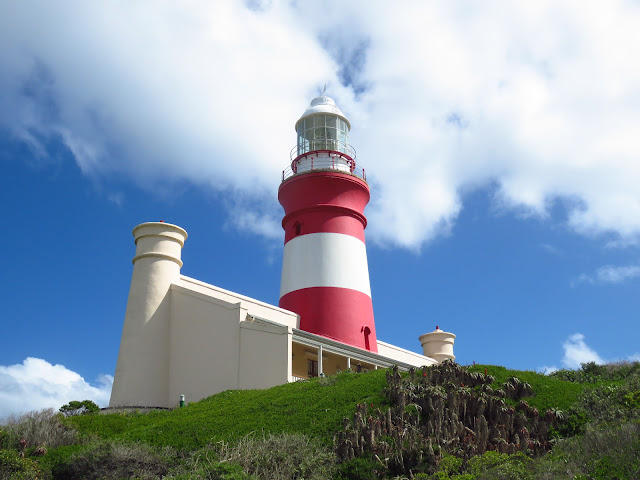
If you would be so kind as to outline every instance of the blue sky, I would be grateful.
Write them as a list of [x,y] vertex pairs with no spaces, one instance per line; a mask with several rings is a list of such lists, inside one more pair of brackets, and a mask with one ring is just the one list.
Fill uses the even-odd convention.
[[352,123],[351,141],[366,169],[372,195],[366,232],[376,327],[379,339],[419,352],[418,336],[436,326],[457,334],[455,353],[460,364],[488,363],[523,369],[576,368],[582,361],[640,360],[640,65],[639,6],[635,3],[536,2],[526,6],[503,2],[406,2],[399,11],[368,2],[192,2],[188,4],[49,2],[27,1],[0,4],[0,151],[4,265],[1,283],[0,416],[87,398],[106,404],[117,357],[134,251],[131,229],[140,222],[164,219],[188,230],[182,274],[271,303],[278,301],[283,237],[276,191],[295,139],[294,123],[324,85]]

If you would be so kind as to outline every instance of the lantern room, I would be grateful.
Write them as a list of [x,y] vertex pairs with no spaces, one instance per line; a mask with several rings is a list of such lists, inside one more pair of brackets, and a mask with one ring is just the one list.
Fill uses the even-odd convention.
[[350,123],[331,98],[324,94],[313,99],[308,107],[296,124],[295,128],[297,133],[297,155],[301,155],[307,152],[327,150],[340,152],[350,155],[352,149],[348,143],[348,136],[350,128]]
[[356,151],[349,143],[350,122],[341,111],[332,98],[322,94],[312,100],[309,106],[296,123],[297,142],[291,153],[291,166],[283,172],[283,181],[293,175],[320,170],[331,170],[354,174],[365,181],[364,170],[356,165]]

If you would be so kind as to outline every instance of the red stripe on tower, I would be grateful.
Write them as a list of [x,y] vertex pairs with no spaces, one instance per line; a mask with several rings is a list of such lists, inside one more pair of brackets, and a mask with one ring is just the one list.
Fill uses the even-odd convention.
[[366,223],[364,209],[371,195],[363,171],[356,163],[354,150],[348,143],[349,122],[330,97],[322,95],[314,99],[296,124],[298,143],[292,152],[291,167],[284,171],[278,197],[285,211],[282,225],[285,231],[285,241],[279,306],[300,314],[300,329],[377,353],[377,347],[364,234]]

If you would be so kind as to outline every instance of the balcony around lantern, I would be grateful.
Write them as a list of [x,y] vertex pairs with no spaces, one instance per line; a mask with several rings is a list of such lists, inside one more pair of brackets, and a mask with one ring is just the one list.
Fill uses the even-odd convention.
[[282,172],[282,181],[300,174],[322,171],[334,171],[353,175],[365,181],[366,183],[366,174],[364,168],[356,163],[356,151],[352,146],[345,142],[335,139],[315,139],[317,140],[306,141],[293,148],[290,155],[291,159],[291,164]]

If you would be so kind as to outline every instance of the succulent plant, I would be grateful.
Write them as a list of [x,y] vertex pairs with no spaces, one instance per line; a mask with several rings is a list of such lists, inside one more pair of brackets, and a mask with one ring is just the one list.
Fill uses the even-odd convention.
[[[339,457],[346,460],[367,454],[374,456],[392,472],[399,474],[410,470],[423,471],[437,464],[445,452],[465,458],[490,450],[502,453],[524,452],[531,455],[540,455],[549,449],[548,434],[551,425],[563,417],[560,410],[549,410],[542,415],[521,398],[533,392],[531,386],[514,376],[496,390],[489,386],[496,380],[491,375],[471,372],[449,360],[437,365],[410,370],[404,377],[396,366],[386,373],[387,384],[385,392],[391,406],[386,410],[368,410],[366,404],[358,404],[353,419],[344,419],[343,430],[335,437],[336,451]],[[505,398],[520,400],[517,410],[505,403]]]

